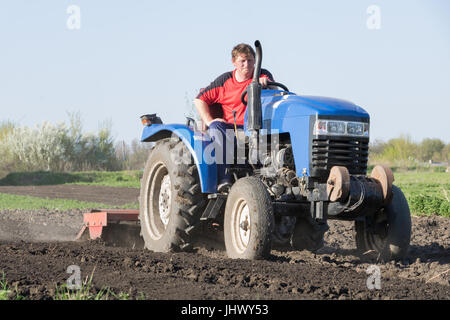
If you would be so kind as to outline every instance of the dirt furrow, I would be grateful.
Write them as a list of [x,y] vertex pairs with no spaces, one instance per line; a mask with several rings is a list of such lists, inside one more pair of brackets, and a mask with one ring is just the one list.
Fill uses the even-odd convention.
[[[0,214],[0,272],[4,271],[8,283],[19,290],[19,294],[31,299],[51,299],[55,293],[55,284],[63,284],[69,277],[67,267],[71,265],[79,266],[83,280],[93,273],[94,292],[108,285],[115,294],[121,292],[130,294],[130,298],[165,299],[448,299],[450,295],[450,219],[436,216],[424,217],[414,217],[410,252],[403,262],[381,262],[372,254],[358,255],[353,237],[353,222],[329,221],[330,230],[325,234],[325,246],[316,253],[305,251],[285,251],[273,250],[270,259],[263,261],[230,260],[223,250],[219,250],[209,242],[205,245],[195,247],[195,251],[191,253],[162,254],[143,249],[122,248],[106,246],[100,241],[72,242],[82,225],[82,211],[20,210],[2,210]],[[76,197],[85,198],[78,193],[91,193],[90,196],[101,196],[107,189],[95,194],[96,187],[92,189],[81,186],[76,193],[66,189]],[[136,196],[136,190],[130,192],[121,188],[113,194],[122,194],[128,202]],[[380,272],[379,288],[372,283],[375,268]],[[53,188],[35,187],[42,195]]]

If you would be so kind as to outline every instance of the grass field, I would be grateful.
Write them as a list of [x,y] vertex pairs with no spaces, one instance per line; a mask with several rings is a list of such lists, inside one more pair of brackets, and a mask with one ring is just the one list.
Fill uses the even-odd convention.
[[68,199],[55,199],[41,198],[29,196],[16,195],[0,193],[0,210],[14,209],[27,210],[43,209],[64,211],[74,209],[83,209],[106,208],[138,209],[138,204],[134,203],[131,203],[120,206],[109,205],[100,203],[79,201]]
[[[401,188],[407,199],[412,213],[416,215],[428,215],[435,214],[450,217],[450,173],[431,171],[421,171],[394,172],[395,178],[394,184]],[[95,172],[55,173],[47,172],[13,173],[0,180],[0,185],[38,185],[71,184],[97,185],[119,187],[125,187],[140,188],[140,179],[142,175],[142,171],[133,171],[103,172],[97,171]],[[84,209],[102,206],[97,203],[92,203],[69,200],[53,200],[29,197],[6,195],[0,193],[0,209],[9,209],[13,208],[22,209],[45,208],[52,209],[59,208],[63,210],[74,208],[79,208]],[[135,208],[136,204],[121,207]]]
[[114,171],[116,172],[100,171],[74,172],[61,173],[47,172],[21,172],[11,173],[0,180],[0,186],[16,186],[39,185],[75,184],[86,185],[97,185],[119,187],[125,187],[140,188],[140,179],[142,175],[142,171],[136,170],[138,171]]
[[394,184],[401,188],[407,198],[411,211],[415,214],[424,214],[428,215],[435,214],[450,217],[450,173],[440,172],[399,172],[395,174],[395,179]]

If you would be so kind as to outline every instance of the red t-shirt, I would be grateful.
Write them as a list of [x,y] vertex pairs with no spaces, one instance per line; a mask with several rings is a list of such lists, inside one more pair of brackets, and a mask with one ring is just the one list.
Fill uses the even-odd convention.
[[[234,120],[232,111],[236,110],[236,124],[240,125],[244,125],[244,118],[246,107],[241,101],[241,97],[242,93],[252,81],[252,78],[242,82],[238,82],[235,77],[235,70],[223,74],[216,79],[207,87],[201,90],[196,98],[202,100],[208,104],[209,106],[213,104],[221,104],[223,111],[225,121],[229,123],[234,123]],[[274,82],[273,78],[270,72],[264,69],[261,69],[261,77],[265,77]]]

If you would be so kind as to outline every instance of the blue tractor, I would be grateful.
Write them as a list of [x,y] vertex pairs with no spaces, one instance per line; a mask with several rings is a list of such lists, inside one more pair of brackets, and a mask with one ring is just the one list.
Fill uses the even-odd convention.
[[262,54],[261,43],[255,41],[256,59],[253,81],[242,94],[241,100],[247,106],[243,131],[235,131],[237,149],[227,170],[235,178],[231,188],[224,192],[217,192],[217,164],[209,158],[217,151],[208,133],[197,128],[197,123],[189,117],[186,124],[165,124],[154,114],[141,116],[144,127],[141,141],[155,143],[149,154],[141,184],[139,221],[146,248],[160,252],[166,252],[192,249],[194,239],[202,236],[202,232],[214,230],[223,237],[227,254],[230,258],[261,259],[267,258],[273,246],[282,246],[297,250],[317,251],[324,245],[324,234],[328,229],[327,219],[354,221],[356,246],[361,252],[374,251],[385,259],[403,259],[408,251],[411,234],[411,219],[408,204],[401,190],[392,184],[394,179],[392,171],[384,166],[376,166],[368,177],[367,170],[369,146],[369,114],[362,108],[350,102],[332,98],[298,95],[290,91],[282,83],[270,83],[269,89],[263,91],[259,82]]

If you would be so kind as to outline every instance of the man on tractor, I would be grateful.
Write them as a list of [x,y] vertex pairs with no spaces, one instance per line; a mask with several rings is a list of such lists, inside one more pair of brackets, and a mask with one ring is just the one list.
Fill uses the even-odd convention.
[[[210,231],[223,238],[228,257],[254,260],[268,258],[273,244],[298,250],[318,251],[324,244],[324,235],[328,228],[327,221],[331,219],[355,222],[355,245],[361,253],[376,251],[382,259],[403,259],[407,256],[411,235],[411,218],[408,203],[402,191],[393,184],[394,176],[389,168],[378,164],[367,177],[370,116],[364,109],[348,101],[326,97],[299,95],[292,92],[283,84],[272,81],[272,76],[267,70],[261,69],[262,53],[261,42],[255,41],[255,52],[248,45],[238,45],[233,49],[232,60],[235,70],[221,75],[197,96],[195,105],[213,140],[208,142],[207,135],[195,135],[196,125],[190,126],[191,118],[184,124],[164,124],[155,114],[142,116],[145,125],[141,141],[157,142],[149,155],[142,178],[139,219],[146,248],[160,252],[192,249],[196,238]],[[220,104],[223,115],[214,115],[214,104]],[[174,155],[190,161],[174,161]],[[262,90],[263,85],[281,89]],[[235,129],[245,124],[245,132]],[[230,175],[235,179],[229,189],[225,187],[231,183]],[[238,154],[233,153],[230,145],[237,148]],[[219,167],[224,160],[223,153],[228,163]],[[215,157],[216,164],[211,163],[211,156]]]
[[[217,148],[222,148],[222,157],[218,158],[216,151],[216,159],[218,174],[218,192],[226,191],[231,185],[231,178],[227,171],[226,152],[227,138],[230,139],[230,136],[226,134],[226,130],[243,129],[244,118],[246,107],[241,101],[241,97],[242,93],[252,81],[255,64],[255,52],[250,45],[242,43],[235,46],[232,51],[232,60],[235,70],[224,73],[217,78],[208,86],[200,91],[194,102],[197,110],[203,122],[209,129],[208,131],[211,137],[216,143]],[[269,81],[273,82],[274,80],[271,74],[268,70],[262,69],[259,81],[263,88],[267,87]],[[215,117],[210,107],[217,104],[221,106],[223,117]],[[228,145],[235,145],[230,140]]]

